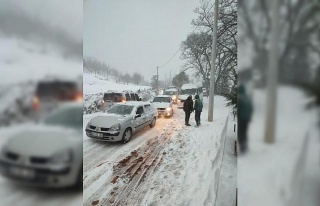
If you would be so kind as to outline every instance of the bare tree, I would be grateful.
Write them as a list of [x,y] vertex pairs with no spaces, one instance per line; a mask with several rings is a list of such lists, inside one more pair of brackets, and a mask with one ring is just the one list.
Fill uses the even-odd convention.
[[[211,63],[210,59],[211,55],[212,37],[212,33],[214,28],[213,23],[213,3],[208,0],[202,0],[200,6],[193,11],[198,14],[198,17],[192,21],[192,25],[196,27],[193,33],[188,36],[186,41],[182,41],[182,59],[186,60],[186,62],[183,66],[184,71],[190,69],[194,69],[194,76],[202,78],[206,87],[209,87],[210,79],[210,73]],[[220,0],[219,7],[220,8],[219,13],[217,37],[217,55],[216,62],[215,87],[216,91],[222,92],[223,88],[228,87],[234,77],[234,73],[236,72],[237,64],[237,0]]]
[[139,72],[138,74],[137,72],[133,74],[132,79],[134,84],[139,85],[143,79],[143,77]]
[[[315,40],[315,36],[319,36],[320,22],[320,10],[319,1],[315,0],[308,1],[296,0],[298,1],[288,0],[283,0],[281,3],[281,12],[279,21],[281,26],[279,50],[279,79],[280,83],[293,83],[298,81],[303,82],[309,81],[311,77],[310,70],[314,63],[310,59],[315,52],[320,57],[319,40]],[[243,1],[239,1],[239,29],[241,34],[239,44],[240,50],[251,43],[254,55],[248,57],[252,63],[252,67],[261,74],[263,86],[265,83],[267,66],[270,41],[269,35],[271,27],[271,20],[270,1],[264,0],[257,1],[253,0]]]

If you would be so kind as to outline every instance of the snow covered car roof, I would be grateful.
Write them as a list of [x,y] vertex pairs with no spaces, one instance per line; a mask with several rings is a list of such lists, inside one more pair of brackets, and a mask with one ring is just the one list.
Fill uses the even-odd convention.
[[117,105],[121,105],[136,106],[140,106],[149,105],[151,104],[147,102],[135,101],[129,101],[125,102],[117,103]]
[[200,83],[196,84],[184,84],[181,88],[182,90],[189,89],[193,89],[197,88],[202,87],[202,84]]
[[169,97],[170,98],[172,96],[168,95],[158,95],[155,97]]
[[171,92],[169,91],[175,91],[173,92],[179,91],[175,88],[170,88],[166,90],[165,89],[165,93],[167,91]]

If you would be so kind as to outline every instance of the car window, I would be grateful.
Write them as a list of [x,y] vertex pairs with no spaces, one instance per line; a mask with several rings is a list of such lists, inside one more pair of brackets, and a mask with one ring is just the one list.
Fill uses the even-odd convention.
[[123,98],[123,95],[120,93],[105,93],[103,99],[105,101],[120,102],[122,102]]
[[143,114],[144,112],[143,107],[141,106],[139,107],[138,108],[136,114]]
[[149,105],[145,105],[144,107],[146,112],[152,111],[151,110],[151,106]]
[[131,114],[132,110],[133,110],[134,106],[122,105],[117,104],[115,105],[108,110],[107,109],[107,113],[114,114],[123,115],[127,115]]
[[129,94],[127,92],[125,95],[127,101],[131,101],[131,98]]
[[165,102],[170,103],[171,102],[170,97],[155,97],[153,101],[154,102]]
[[68,108],[64,108],[58,109],[46,118],[44,121],[45,124],[54,125],[60,126],[71,127],[79,129],[82,127],[83,118],[82,115],[82,108],[80,107],[66,107]]
[[73,99],[75,93],[79,92],[76,82],[68,81],[61,81],[47,82],[43,81],[38,83],[36,91],[36,94],[38,98],[48,98],[46,97],[54,98],[60,100],[69,100]]
[[135,97],[134,93],[129,94],[131,95],[131,100],[133,101],[137,101],[137,99],[135,99]]
[[135,93],[136,101],[139,101],[140,99],[140,97],[136,94]]

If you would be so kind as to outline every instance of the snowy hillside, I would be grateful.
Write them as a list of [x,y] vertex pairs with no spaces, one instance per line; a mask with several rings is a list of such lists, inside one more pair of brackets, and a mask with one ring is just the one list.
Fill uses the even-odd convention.
[[117,90],[121,91],[126,90],[130,90],[135,92],[139,90],[147,90],[152,88],[149,86],[142,86],[130,84],[127,85],[123,84],[119,84],[112,80],[113,79],[106,80],[106,78],[102,76],[93,74],[85,73],[83,73],[83,86],[84,94],[95,94],[108,91],[109,90]]

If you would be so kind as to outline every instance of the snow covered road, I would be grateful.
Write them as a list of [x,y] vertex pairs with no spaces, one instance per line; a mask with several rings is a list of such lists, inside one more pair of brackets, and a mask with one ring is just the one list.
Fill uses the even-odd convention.
[[[175,115],[171,118],[159,118],[155,127],[151,129],[147,128],[132,137],[130,142],[126,144],[100,142],[89,139],[84,133],[84,190],[83,197],[84,205],[167,205],[213,205],[216,198],[216,189],[220,173],[221,160],[223,147],[222,148],[224,138],[221,138],[226,131],[225,124],[229,113],[229,109],[225,107],[225,103],[223,97],[216,97],[215,104],[214,122],[210,123],[206,121],[207,109],[207,103],[204,104],[205,108],[202,114],[202,125],[199,129],[193,126],[189,127],[184,126],[184,114],[182,110],[175,108]],[[84,115],[84,126],[94,116],[98,114],[91,114],[89,115]],[[191,122],[194,126],[194,115],[191,115]]]

